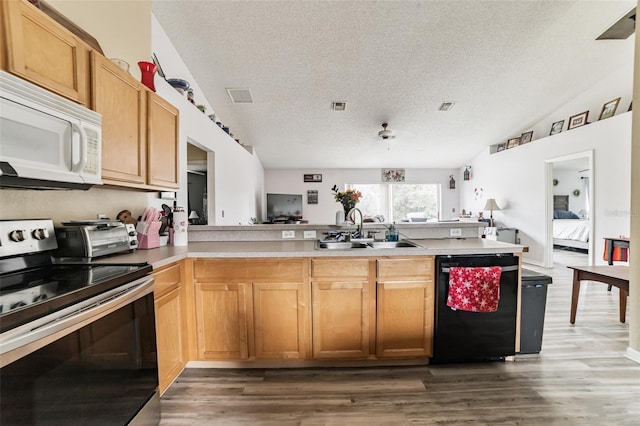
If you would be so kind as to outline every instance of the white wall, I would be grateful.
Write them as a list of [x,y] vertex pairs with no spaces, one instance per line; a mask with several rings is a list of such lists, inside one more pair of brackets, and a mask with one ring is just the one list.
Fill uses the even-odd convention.
[[264,190],[264,170],[257,155],[249,152],[218,127],[207,116],[214,111],[203,96],[198,97],[200,90],[198,85],[157,20],[152,15],[152,39],[153,51],[158,58],[167,78],[180,78],[188,81],[194,90],[196,103],[208,106],[205,115],[165,81],[157,76],[155,82],[157,93],[180,109],[180,158],[185,160],[180,162],[180,189],[178,193],[178,204],[187,205],[187,174],[186,170],[187,142],[191,143],[208,152],[208,209],[209,225],[229,225],[248,224],[252,217],[260,217],[261,201]]
[[[381,183],[381,169],[320,169],[316,170],[290,169],[266,169],[265,174],[265,193],[303,194],[303,218],[313,224],[330,224],[335,223],[335,212],[342,209],[341,204],[334,200],[331,188],[335,185],[343,189],[346,183]],[[406,183],[441,184],[441,218],[450,218],[459,214],[459,180],[457,176],[458,169],[406,169]],[[322,183],[303,182],[303,174],[322,174]],[[318,204],[307,204],[307,190],[318,190]],[[449,175],[454,175],[457,183],[454,190],[449,189]],[[261,218],[266,218],[266,203],[265,201]]]
[[[531,143],[495,154],[489,154],[488,148],[472,162],[473,180],[461,184],[461,206],[471,206],[474,211],[483,208],[486,198],[495,198],[502,210],[493,213],[498,225],[518,228],[522,244],[529,247],[529,252],[524,254],[525,261],[540,265],[544,262],[546,243],[546,192],[545,161],[562,156],[593,150],[594,154],[594,169],[592,173],[595,206],[592,216],[594,223],[594,251],[593,255],[596,264],[602,264],[602,237],[610,235],[629,235],[630,221],[630,173],[631,113],[624,113],[608,119],[537,140]],[[477,186],[483,188],[484,196],[476,200],[474,190]]]

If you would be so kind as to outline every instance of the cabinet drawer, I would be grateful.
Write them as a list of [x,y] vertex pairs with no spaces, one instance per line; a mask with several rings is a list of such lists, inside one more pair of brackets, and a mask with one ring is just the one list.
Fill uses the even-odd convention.
[[182,279],[182,267],[181,263],[177,263],[156,271],[158,272],[153,272],[154,280],[154,295],[156,299],[161,297],[171,291],[180,286]]
[[434,269],[434,260],[432,256],[427,257],[398,259],[381,259],[377,260],[377,277],[380,279],[403,277],[407,278],[416,277],[429,280],[433,279]]
[[343,258],[337,259],[333,259],[316,259],[312,260],[312,278],[319,278],[358,278],[367,279],[369,274],[369,259],[353,258]]
[[240,280],[248,282],[253,282],[257,277],[262,282],[273,280],[291,280],[300,281],[304,276],[305,270],[304,266],[306,261],[303,259],[286,259],[252,260],[239,259],[219,260],[209,260],[199,259],[194,261],[193,273],[196,281],[205,282],[223,282],[226,280]]

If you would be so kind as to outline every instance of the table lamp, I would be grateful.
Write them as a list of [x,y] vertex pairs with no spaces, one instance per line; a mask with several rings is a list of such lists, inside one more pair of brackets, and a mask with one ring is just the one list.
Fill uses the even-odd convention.
[[483,210],[489,210],[490,212],[490,226],[494,228],[493,215],[493,211],[496,210],[500,210],[500,209],[495,200],[491,198],[487,200]]
[[199,217],[196,211],[192,210],[189,215],[188,218],[191,222],[193,224],[195,224],[196,221],[199,220]]

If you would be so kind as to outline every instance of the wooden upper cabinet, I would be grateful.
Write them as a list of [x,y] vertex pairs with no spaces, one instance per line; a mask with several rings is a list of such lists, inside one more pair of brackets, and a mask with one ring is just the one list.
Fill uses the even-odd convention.
[[92,109],[102,114],[102,177],[104,182],[108,184],[122,185],[127,183],[142,185],[146,184],[146,118],[145,113],[146,89],[129,74],[98,53],[93,50],[92,54]]
[[178,109],[153,92],[147,91],[147,97],[147,185],[165,188],[178,188],[178,169],[179,114]]
[[88,73],[86,57],[88,49],[84,42],[72,34],[68,30],[25,0],[2,0],[3,37],[5,44],[2,48],[5,57],[1,62],[8,71],[49,90],[84,105],[88,105],[87,81]]

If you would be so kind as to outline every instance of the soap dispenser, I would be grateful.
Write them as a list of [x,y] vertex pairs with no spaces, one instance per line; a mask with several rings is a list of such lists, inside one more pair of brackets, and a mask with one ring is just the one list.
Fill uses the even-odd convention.
[[387,241],[398,241],[399,234],[397,228],[395,228],[395,222],[393,222],[389,229],[387,231]]

